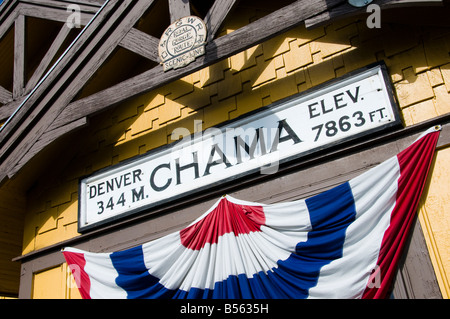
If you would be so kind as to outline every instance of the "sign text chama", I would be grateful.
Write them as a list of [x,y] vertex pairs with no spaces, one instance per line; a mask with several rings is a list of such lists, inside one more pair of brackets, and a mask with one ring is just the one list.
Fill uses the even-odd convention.
[[165,30],[160,40],[159,47],[159,55],[165,71],[178,68],[183,67],[194,61],[196,58],[205,54],[205,48],[207,31],[205,23],[200,18],[193,16],[187,16],[176,21]]
[[150,208],[196,194],[209,191],[215,187],[244,178],[252,174],[269,174],[276,173],[279,165],[297,160],[313,152],[324,152],[328,148],[377,132],[401,125],[400,119],[385,66],[379,65],[349,75],[310,91],[299,94],[271,105],[266,108],[226,123],[220,127],[212,127],[202,130],[200,121],[196,124],[194,133],[186,128],[175,128],[172,133],[172,140],[180,141],[154,150],[142,156],[95,173],[80,181],[79,220],[79,230],[83,231],[114,220],[138,213]]

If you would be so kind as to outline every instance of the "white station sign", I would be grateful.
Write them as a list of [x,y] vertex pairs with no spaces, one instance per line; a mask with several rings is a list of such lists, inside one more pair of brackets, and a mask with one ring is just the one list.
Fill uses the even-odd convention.
[[253,174],[273,174],[284,163],[361,136],[401,125],[396,105],[384,66],[376,65],[308,92],[295,96],[250,115],[227,123],[219,128],[212,128],[186,136],[179,141],[140,157],[112,168],[101,171],[81,180],[80,184],[79,211],[79,230],[83,231],[94,227],[195,193],[208,191],[214,187]]

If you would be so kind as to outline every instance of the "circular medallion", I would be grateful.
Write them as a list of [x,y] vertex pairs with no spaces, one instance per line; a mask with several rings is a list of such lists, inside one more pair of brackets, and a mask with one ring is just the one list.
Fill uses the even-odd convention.
[[176,21],[165,30],[160,40],[159,47],[159,55],[165,70],[174,69],[185,66],[195,60],[199,56],[203,55],[205,51],[206,38],[207,32],[205,23],[200,18],[193,16],[187,16]]

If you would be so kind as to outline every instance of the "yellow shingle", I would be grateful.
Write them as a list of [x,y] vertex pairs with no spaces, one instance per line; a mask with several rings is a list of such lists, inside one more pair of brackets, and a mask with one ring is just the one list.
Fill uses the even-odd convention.
[[323,58],[325,58],[350,48],[351,46],[350,42],[350,38],[357,34],[357,27],[355,23],[350,24],[336,30],[334,28],[334,24],[326,28],[326,36],[322,38],[318,41],[316,41],[321,52]]
[[263,91],[259,88],[251,88],[249,83],[244,84],[244,91],[236,96],[236,110],[231,112],[230,113],[230,117],[234,118],[243,114],[250,112],[263,106],[261,92]]
[[262,54],[262,47],[260,44],[249,49],[243,51],[234,55],[229,58],[230,62],[230,66],[234,73],[235,73],[256,65],[256,57]]
[[445,83],[444,82],[441,72],[439,68],[436,68],[429,70],[427,73],[431,86],[434,87]]
[[37,233],[40,234],[53,230],[57,228],[57,208],[55,207],[51,207],[46,210],[46,211],[39,214],[38,213],[39,223],[40,226]]
[[165,99],[165,103],[158,108],[160,124],[162,124],[180,117],[181,115],[181,108],[184,106],[167,96]]
[[332,59],[321,60],[320,53],[313,55],[314,64],[307,67],[309,77],[311,81],[312,86],[314,86],[325,82],[335,77],[335,74]]
[[[398,74],[401,78],[402,71],[408,68],[412,68],[415,73],[420,73],[428,70],[427,62],[424,51],[422,46],[417,46],[411,49],[397,54],[389,58],[389,66],[391,74]],[[399,77],[393,79],[394,81],[399,79]]]
[[229,113],[236,109],[236,98],[237,97],[233,96],[223,100],[217,101],[209,106],[205,107],[203,111],[204,117],[204,122],[203,129],[215,126],[229,119]]
[[281,70],[277,70],[277,81],[271,82],[268,86],[270,93],[271,101],[274,102],[281,99],[292,95],[298,93],[298,90],[295,75],[287,76],[283,69],[279,69]]
[[450,92],[450,63],[448,63],[440,67],[441,73],[444,80],[444,82],[448,92]]
[[224,79],[224,73],[223,75],[224,70],[228,69],[229,68],[229,64],[228,59],[225,59],[208,67],[204,68],[199,71],[199,75],[200,87],[203,87],[222,80]]
[[410,106],[403,110],[404,113],[408,114],[408,118],[413,122],[405,124],[409,125],[416,124],[421,122],[435,117],[438,115],[435,106],[432,99],[424,101],[415,104],[411,106]]
[[447,43],[445,36],[440,38],[434,39],[428,38],[423,41],[424,46],[424,50],[426,57],[428,67],[434,67],[442,65],[448,63],[450,60],[449,51],[450,53],[450,39]]
[[313,60],[310,49],[310,43],[299,46],[296,40],[290,43],[290,51],[285,53],[283,56],[285,68],[286,68],[286,72],[291,72],[295,70],[313,63]]
[[430,99],[434,97],[434,93],[426,73],[416,74],[412,68],[409,68],[403,71],[404,77],[405,79],[399,82],[394,84],[396,89],[397,95],[399,99],[400,106],[404,108],[413,104],[421,102],[425,100]]
[[444,85],[441,85],[434,88],[435,98],[435,105],[436,111],[438,115],[443,115],[449,113],[450,113],[450,93],[449,93]]
[[225,99],[242,91],[242,84],[241,77],[239,73],[234,75],[230,71],[226,71],[224,80],[218,82],[218,87],[217,85],[219,101],[220,100]]
[[261,57],[257,57],[258,64],[256,67],[252,68],[251,78],[250,79],[251,82],[253,87],[256,87],[264,83],[275,79],[276,77],[275,64],[275,60],[273,59],[266,61]]
[[289,42],[289,38],[286,38],[282,36],[278,36],[280,37],[275,37],[267,41],[262,44],[264,57],[266,61],[267,60],[271,59],[290,50],[288,40]]

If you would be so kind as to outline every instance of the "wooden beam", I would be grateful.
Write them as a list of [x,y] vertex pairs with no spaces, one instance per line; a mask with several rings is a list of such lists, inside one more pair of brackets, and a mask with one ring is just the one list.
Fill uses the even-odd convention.
[[242,51],[262,42],[300,24],[307,18],[326,10],[328,0],[306,0],[295,2],[276,11],[229,34],[210,42],[206,47],[206,54],[184,68],[164,72],[163,67],[159,65],[143,73],[97,93],[69,104],[48,129],[54,129],[67,123],[100,111],[134,96],[144,93],[210,65],[220,60]]
[[207,37],[207,42],[211,41],[215,36],[224,20],[229,13],[233,7],[237,2],[236,0],[216,0],[206,15],[204,20],[207,27],[208,32]]
[[[35,4],[21,3],[20,6],[20,10],[21,14],[28,16],[33,17],[55,21],[57,21],[65,23],[72,12],[66,12],[67,6],[66,4],[64,7],[47,7],[43,8]],[[87,24],[91,20],[95,13],[95,11],[91,11],[87,12],[82,10],[80,12],[80,24],[83,26]]]
[[[105,9],[93,23],[79,39],[79,43],[74,44],[70,52],[53,71],[50,76],[26,102],[13,120],[17,125],[6,125],[5,129],[0,132],[0,183],[13,176],[25,163],[18,164],[19,162],[48,129],[52,122],[107,59],[124,37],[147,9],[152,5],[155,1],[111,0]],[[94,52],[92,52],[93,45],[98,46]],[[1,139],[5,135],[8,139]],[[42,145],[46,145],[44,140]]]
[[19,15],[15,21],[14,40],[14,64],[13,87],[13,97],[16,98],[22,95],[24,90],[25,74],[25,15]]
[[0,103],[5,104],[9,103],[12,99],[12,93],[4,88],[5,87],[0,86]]
[[[133,27],[130,31],[119,44],[120,46],[155,62],[159,63],[160,61],[158,53],[158,49],[159,39],[134,28]],[[237,1],[235,0],[216,0],[205,17],[205,24],[207,25],[208,33],[208,41],[214,38],[214,37],[225,18]],[[177,0],[175,1],[178,3],[181,1]]]
[[189,0],[168,0],[170,13],[171,23],[179,19],[190,15],[190,7]]
[[8,119],[20,105],[24,98],[23,96],[17,99],[12,101],[7,104],[0,107],[0,121],[2,121]]
[[132,28],[122,40],[119,45],[126,49],[138,54],[148,59],[158,63],[160,62],[158,53],[158,49],[159,41],[157,38],[147,34],[137,29]]
[[44,133],[33,145],[30,149],[19,161],[16,166],[12,168],[9,174],[12,175],[16,174],[19,170],[41,150],[61,136],[76,129],[79,129],[87,124],[87,118],[82,118],[78,120],[73,122],[72,122],[65,126],[59,128],[55,130]]
[[[25,155],[26,151],[45,131],[51,121],[37,122],[36,118],[46,110],[49,100],[46,96],[50,96],[60,89],[62,84],[56,82],[58,78],[64,78],[64,75],[73,72],[72,68],[76,67],[88,54],[84,49],[84,45],[89,42],[101,39],[103,35],[109,31],[114,22],[109,20],[108,17],[114,18],[110,13],[116,10],[120,13],[128,7],[122,3],[126,1],[114,0],[109,0],[108,6],[104,7],[93,23],[90,28],[84,30],[76,42],[74,42],[71,50],[64,56],[62,61],[57,65],[44,83],[32,94],[27,96],[26,101],[21,103],[21,107],[7,125],[3,126],[0,132],[0,185],[7,180],[9,170],[14,166],[13,161],[18,161],[17,154],[21,157]],[[42,97],[45,100],[39,104],[38,99]],[[64,83],[64,79],[60,82]]]
[[70,28],[64,24],[61,28],[58,34],[54,40],[52,44],[41,61],[39,65],[28,82],[26,87],[25,92],[29,92],[36,86],[38,82],[42,77],[61,46],[64,42],[70,32]]
[[59,9],[66,11],[68,6],[73,3],[73,4],[77,4],[82,12],[88,12],[94,14],[98,11],[99,7],[102,5],[101,1],[78,1],[56,0],[22,0],[19,2],[30,4],[36,7],[54,8]]
[[0,6],[1,10],[0,19],[0,39],[4,37],[5,35],[11,28],[14,25],[15,21],[20,14],[20,10],[18,7],[17,3],[12,3],[8,1],[4,1]]

